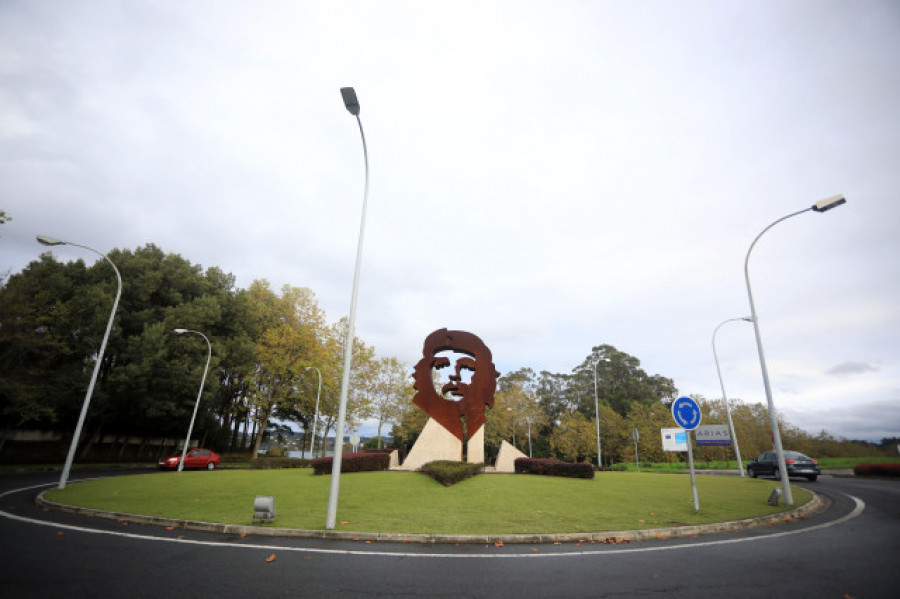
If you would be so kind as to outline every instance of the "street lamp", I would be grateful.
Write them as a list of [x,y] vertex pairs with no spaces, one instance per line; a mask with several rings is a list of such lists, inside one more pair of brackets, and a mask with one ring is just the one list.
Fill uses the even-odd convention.
[[597,374],[598,367],[601,362],[610,362],[610,358],[601,358],[595,363],[594,372],[595,409],[596,421],[596,433],[598,457],[597,463],[598,465],[598,469],[602,469],[600,427],[598,389]]
[[712,338],[712,345],[716,367],[719,379],[728,422],[735,453],[739,468],[740,477],[744,477],[745,473],[739,448],[738,440],[735,431],[728,398],[725,391],[724,384],[717,355],[715,341],[717,332],[721,326],[729,322],[740,321],[752,322],[751,317],[742,317],[740,318],[734,318],[726,320],[719,324],[715,329]]
[[746,283],[759,358],[766,397],[772,435],[778,463],[778,474],[780,475],[784,500],[786,505],[794,505],[786,470],[780,434],[767,369],[759,326],[758,318],[751,289],[748,266],[750,254],[760,237],[775,225],[787,219],[809,211],[825,212],[847,202],[841,194],[820,201],[810,207],[788,215],[773,222],[760,232],[751,244],[745,258],[744,270]]
[[532,456],[532,452],[531,429],[531,417],[526,415],[526,421],[528,428],[528,444],[529,452],[528,454],[530,459]]
[[86,249],[97,254],[103,258],[112,266],[117,278],[118,288],[107,325],[89,384],[70,447],[58,485],[58,489],[65,489],[78,443],[89,406],[110,333],[122,290],[122,280],[119,272],[115,265],[108,256],[90,247],[39,235],[36,238],[39,243],[46,246],[67,245]]
[[319,413],[319,402],[321,393],[322,377],[320,370],[314,366],[308,366],[303,368],[306,370],[314,369],[318,374],[318,388],[315,411],[312,429],[312,438],[310,444],[310,454],[311,458],[314,458],[314,448],[316,429],[316,425]]
[[183,470],[187,448],[189,443],[200,402],[203,389],[211,358],[211,345],[208,338],[202,333],[198,331],[181,328],[177,328],[173,330],[176,334],[193,333],[201,336],[206,341],[208,348],[208,355],[206,364],[197,397],[190,423],[185,440],[181,457],[178,467],[179,472]]
[[336,524],[336,515],[339,490],[345,420],[351,366],[358,290],[366,216],[369,181],[369,168],[366,143],[363,128],[359,117],[360,107],[355,91],[351,86],[340,89],[346,109],[356,118],[361,136],[365,169],[365,180],[362,210],[349,317],[345,340],[342,378],[333,462],[326,522],[326,529],[334,529]]

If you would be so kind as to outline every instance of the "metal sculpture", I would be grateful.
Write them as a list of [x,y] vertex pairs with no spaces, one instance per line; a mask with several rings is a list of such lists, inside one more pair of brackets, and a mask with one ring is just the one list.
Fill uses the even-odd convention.
[[[463,331],[449,331],[445,328],[433,332],[426,337],[423,347],[423,358],[415,365],[413,374],[415,393],[413,402],[463,443],[471,438],[485,423],[485,409],[493,406],[497,379],[500,375],[492,362],[492,354],[480,338],[471,333]],[[449,381],[437,389],[432,373],[450,367]]]

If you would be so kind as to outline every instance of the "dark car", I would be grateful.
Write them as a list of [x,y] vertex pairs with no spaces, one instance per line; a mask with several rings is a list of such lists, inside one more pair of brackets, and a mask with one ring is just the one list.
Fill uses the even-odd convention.
[[[815,481],[820,473],[820,469],[817,461],[801,453],[793,451],[784,451],[783,453],[788,477],[804,477],[811,481]],[[776,451],[766,451],[755,458],[747,465],[747,472],[752,479],[758,476],[773,476],[777,479],[781,479]]]
[[[193,468],[203,468],[209,470],[213,470],[219,466],[220,462],[220,456],[211,450],[200,448],[195,448],[188,451],[185,456],[185,462],[184,469]],[[160,459],[158,465],[160,469],[176,469],[181,459],[181,452]]]

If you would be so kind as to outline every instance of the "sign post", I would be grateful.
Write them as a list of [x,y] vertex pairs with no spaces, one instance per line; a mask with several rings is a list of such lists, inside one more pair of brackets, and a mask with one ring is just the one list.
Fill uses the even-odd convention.
[[699,511],[699,501],[697,492],[695,472],[690,437],[690,431],[698,427],[701,421],[701,412],[697,403],[692,399],[688,397],[680,397],[672,405],[672,415],[677,424],[686,430],[686,436],[692,492],[695,511]]
[[639,432],[635,426],[633,429],[633,436],[635,448],[635,455],[637,472],[640,472],[640,466],[638,450],[638,446]]

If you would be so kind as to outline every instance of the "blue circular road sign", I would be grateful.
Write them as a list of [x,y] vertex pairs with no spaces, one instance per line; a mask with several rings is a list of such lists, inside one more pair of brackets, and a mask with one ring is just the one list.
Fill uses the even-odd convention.
[[701,423],[701,412],[698,404],[692,398],[686,397],[681,397],[674,402],[671,409],[673,417],[677,424],[686,430],[693,430]]

